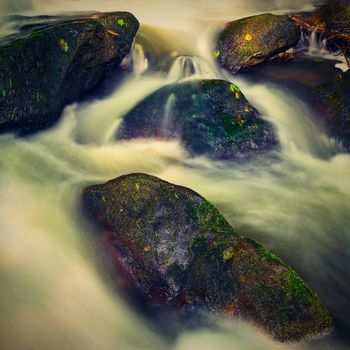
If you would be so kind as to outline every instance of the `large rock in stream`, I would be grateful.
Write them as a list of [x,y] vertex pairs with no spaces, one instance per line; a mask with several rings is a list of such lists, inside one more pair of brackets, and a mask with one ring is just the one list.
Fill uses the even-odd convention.
[[120,177],[101,185],[92,186],[83,190],[82,197],[84,207],[88,215],[98,226],[99,237],[103,245],[106,259],[109,263],[113,279],[118,287],[131,291],[137,290],[145,299],[146,304],[169,321],[178,318],[185,323],[201,311],[223,316],[241,317],[252,322],[271,334],[275,338],[282,341],[292,341],[315,335],[331,329],[332,321],[328,310],[318,297],[293,270],[270,251],[255,241],[242,236],[233,229],[215,207],[198,194],[188,188],[177,186],[145,174],[132,174]]
[[264,14],[241,19],[228,23],[226,27],[219,35],[214,55],[217,59],[220,65],[232,73],[248,70],[286,51],[294,46],[298,43],[301,34],[299,26],[294,23],[288,16],[284,15]]
[[231,159],[253,154],[258,154],[276,148],[278,141],[272,126],[260,116],[256,109],[250,104],[236,85],[222,80],[193,80],[180,83],[171,84],[160,89],[150,95],[123,117],[123,121],[115,137],[119,140],[128,140],[134,138],[179,138],[185,146],[191,155],[205,155],[218,159]]
[[55,21],[48,17],[47,24],[30,25],[20,34],[0,43],[0,131],[11,131],[28,132],[44,128],[56,121],[65,105],[77,99],[97,85],[106,75],[112,67],[117,67],[130,50],[135,35],[138,29],[139,23],[132,14],[125,12],[115,12],[113,13],[96,13],[88,17],[79,18],[75,17],[70,17]]
[[331,137],[333,137],[339,141],[347,152],[350,152],[350,71],[338,74],[331,79],[319,85],[316,90],[318,97],[325,108],[324,110],[326,127]]

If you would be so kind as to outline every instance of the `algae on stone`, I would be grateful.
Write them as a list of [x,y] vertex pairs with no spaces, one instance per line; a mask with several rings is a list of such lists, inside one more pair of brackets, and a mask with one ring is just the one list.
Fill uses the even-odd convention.
[[241,317],[254,323],[280,341],[293,341],[331,330],[332,320],[328,310],[318,297],[292,269],[266,248],[255,241],[245,238],[236,232],[214,206],[198,194],[188,188],[177,186],[146,174],[131,174],[117,178],[106,183],[85,188],[82,194],[82,201],[87,214],[96,224],[106,257],[111,267],[112,278],[120,288],[125,288],[129,294],[136,290],[145,302],[161,320],[168,319],[189,322],[204,311],[218,315],[229,315],[233,317]]
[[[54,20],[48,21],[47,25],[42,24],[30,31],[21,33],[4,42],[0,43],[0,88],[2,92],[0,96],[0,131],[9,131],[28,132],[38,130],[53,124],[59,117],[65,105],[74,101],[97,85],[114,66],[118,66],[130,49],[139,25],[136,19],[132,14],[123,12],[99,13],[83,18],[68,17],[63,20]],[[118,19],[124,21],[123,27],[117,23]],[[109,34],[108,29],[118,34],[114,36]]]
[[[258,154],[276,148],[278,144],[277,138],[271,125],[263,119],[247,100],[236,85],[222,80],[193,80],[163,87],[150,95],[124,116],[116,136],[118,140],[123,140],[141,137],[146,138],[179,138],[191,155],[207,155],[213,158],[226,159],[239,158],[247,155]],[[171,102],[171,108],[167,109],[169,99]]]
[[298,26],[290,20],[288,16],[284,16],[269,14],[264,14],[241,19],[228,23],[226,27],[219,35],[216,47],[216,51],[221,53],[216,58],[221,66],[233,73],[249,69],[281,53],[286,51],[297,44],[300,38],[300,30]]

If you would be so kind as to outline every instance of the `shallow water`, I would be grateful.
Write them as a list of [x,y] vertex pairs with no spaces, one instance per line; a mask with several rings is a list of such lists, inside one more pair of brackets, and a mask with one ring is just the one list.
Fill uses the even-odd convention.
[[[310,7],[305,1],[215,1],[174,1],[169,4],[155,0],[147,7],[143,1],[48,1],[32,0],[33,6],[27,14],[70,12],[74,10],[130,10],[144,23],[137,38],[137,45],[129,62],[135,62],[127,80],[110,86],[110,93],[106,96],[68,106],[58,124],[51,129],[24,139],[9,134],[0,136],[0,341],[4,349],[107,349],[135,350],[144,349],[161,350],[218,349],[239,350],[346,349],[350,346],[347,338],[350,328],[349,274],[350,250],[350,186],[348,180],[350,156],[342,153],[341,146],[328,138],[310,108],[292,91],[270,82],[253,82],[244,77],[230,77],[215,65],[211,49],[216,30],[227,20],[268,10],[280,12]],[[330,307],[337,321],[337,335],[314,342],[293,345],[276,343],[252,326],[239,321],[215,320],[217,328],[183,332],[175,339],[169,339],[129,306],[112,290],[105,272],[101,271],[90,230],[79,210],[79,192],[88,184],[99,183],[131,172],[145,172],[193,189],[215,204],[238,231],[263,243],[275,251],[301,274]],[[250,101],[277,130],[282,146],[280,151],[247,163],[214,162],[204,157],[190,158],[178,141],[140,140],[115,143],[113,137],[123,115],[151,92],[175,80],[201,78],[226,78],[238,85]]]

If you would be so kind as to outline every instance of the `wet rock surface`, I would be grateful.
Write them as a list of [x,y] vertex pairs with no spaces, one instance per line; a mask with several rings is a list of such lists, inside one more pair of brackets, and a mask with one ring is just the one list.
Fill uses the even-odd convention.
[[248,70],[286,51],[297,44],[300,38],[300,28],[287,16],[282,16],[270,14],[264,14],[241,19],[228,23],[225,29],[219,35],[214,55],[220,65],[232,73]]
[[128,113],[124,117],[116,136],[117,140],[128,140],[134,138],[179,138],[185,146],[191,155],[205,155],[218,159],[231,159],[264,152],[278,147],[278,141],[272,126],[262,118],[257,111],[250,104],[236,85],[222,80],[194,80],[176,84],[172,84],[158,90],[149,96]]
[[346,151],[350,152],[350,103],[349,105],[350,97],[350,71],[343,73],[339,73],[331,79],[319,85],[316,89],[317,96],[325,107],[325,123],[330,135],[339,141],[340,141]]
[[168,322],[178,319],[185,323],[201,312],[208,312],[217,316],[223,315],[243,318],[252,322],[270,333],[277,339],[283,341],[294,341],[332,329],[332,320],[327,309],[317,296],[292,269],[271,252],[255,241],[243,237],[234,230],[212,204],[190,189],[174,185],[147,174],[131,174],[117,178],[106,183],[85,188],[82,193],[82,202],[86,213],[97,226],[98,236],[104,249],[105,257],[109,264],[111,275],[116,286],[132,293],[136,290],[144,299],[146,304],[159,315],[166,313]]
[[135,35],[138,29],[139,23],[132,14],[125,12],[114,12],[112,13],[94,13],[89,16],[61,18],[42,17],[36,21],[32,20],[26,27],[24,24],[20,34],[4,39],[0,44],[0,131],[17,131],[21,133],[36,131],[51,125],[57,120],[63,108],[66,104],[76,100],[97,85],[106,75],[112,67],[117,67],[130,50]]

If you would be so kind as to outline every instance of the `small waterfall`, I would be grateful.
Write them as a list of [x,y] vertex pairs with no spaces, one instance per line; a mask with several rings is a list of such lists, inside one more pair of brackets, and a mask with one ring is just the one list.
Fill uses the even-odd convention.
[[310,35],[309,33],[309,52],[312,53],[319,50],[317,37],[317,33],[314,29],[314,31],[311,31]]
[[339,62],[334,66],[336,67],[344,72],[348,70],[349,68],[345,59],[343,55],[336,55],[327,49],[327,38],[323,37],[323,33],[319,34],[316,30],[310,32],[306,35],[302,36],[301,41],[302,45],[304,42],[307,46],[307,54],[325,59]]
[[135,76],[141,76],[148,68],[148,60],[145,55],[142,45],[135,43],[133,47],[132,53],[132,57],[133,71]]
[[185,79],[191,77],[191,78],[195,77],[205,79],[214,78],[216,74],[214,70],[207,61],[199,57],[195,56],[178,56],[175,60],[168,74],[168,81],[177,81]]
[[309,33],[308,38],[308,53],[311,54],[327,53],[326,47],[327,43],[327,39],[323,38],[322,34],[318,34],[318,31],[314,30]]
[[148,60],[145,55],[144,50],[142,45],[137,43],[134,43],[132,48],[128,55],[125,57],[121,63],[121,66],[129,71],[132,71],[134,76],[136,77],[140,77],[148,68],[149,67]]
[[172,109],[175,103],[176,98],[174,93],[171,93],[167,99],[164,109],[164,116],[162,128],[163,132],[165,137],[168,136],[168,132],[170,124],[171,119],[171,115]]

